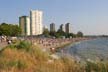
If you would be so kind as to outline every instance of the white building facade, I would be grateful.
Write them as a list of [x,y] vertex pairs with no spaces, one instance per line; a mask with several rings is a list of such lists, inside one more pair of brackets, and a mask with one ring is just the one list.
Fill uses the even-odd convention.
[[30,34],[33,35],[41,35],[43,32],[43,12],[38,10],[31,10],[30,13]]

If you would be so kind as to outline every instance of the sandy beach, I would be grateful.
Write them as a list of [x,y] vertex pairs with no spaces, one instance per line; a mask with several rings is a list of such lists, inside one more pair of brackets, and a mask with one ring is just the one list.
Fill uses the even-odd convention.
[[91,38],[87,38],[83,37],[84,38],[64,38],[66,39],[60,38],[27,38],[27,41],[28,39],[31,43],[36,45],[36,44],[40,46],[41,48],[48,49],[48,50],[51,49],[63,48],[63,47],[73,43],[86,40],[90,39]]

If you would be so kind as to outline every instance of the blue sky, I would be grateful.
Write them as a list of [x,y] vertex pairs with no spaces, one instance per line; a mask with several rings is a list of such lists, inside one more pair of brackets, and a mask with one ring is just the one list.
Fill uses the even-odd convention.
[[9,23],[11,23],[18,24],[19,20],[19,16],[26,15],[30,16],[29,15],[29,11],[32,10],[36,10],[38,9],[43,11],[44,13],[44,25],[50,26],[48,25],[53,22],[56,24],[57,27],[57,29],[60,24],[64,24],[68,22],[72,24],[73,27],[72,28],[74,33],[78,32],[76,31],[81,31],[85,33],[83,34],[90,35],[96,34],[94,35],[107,34],[108,36],[108,0],[0,0],[0,23],[4,22]]

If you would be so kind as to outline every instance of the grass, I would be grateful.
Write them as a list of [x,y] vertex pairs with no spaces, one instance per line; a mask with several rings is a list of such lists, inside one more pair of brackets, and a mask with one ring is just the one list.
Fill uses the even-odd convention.
[[81,64],[77,62],[73,59],[66,57],[62,57],[59,59],[54,59],[50,57],[50,53],[42,51],[42,50],[39,46],[30,44],[29,42],[23,41],[19,41],[15,43],[9,46],[8,46],[0,52],[0,72],[108,72],[108,62],[105,62],[107,63],[101,61],[95,62],[91,62],[87,61],[85,65],[81,65]]

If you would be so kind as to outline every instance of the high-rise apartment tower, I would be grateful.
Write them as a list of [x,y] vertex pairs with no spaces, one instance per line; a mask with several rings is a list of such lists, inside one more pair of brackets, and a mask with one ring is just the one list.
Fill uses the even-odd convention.
[[55,32],[55,25],[56,24],[52,23],[50,25],[50,32]]
[[65,32],[65,28],[64,24],[61,24],[60,26],[60,30],[64,32]]
[[68,33],[72,33],[72,30],[71,25],[72,24],[69,23],[65,24],[65,32]]
[[23,36],[27,35],[26,36],[30,35],[30,18],[27,16],[22,16],[20,17],[19,18],[19,25],[21,29],[21,35]]
[[31,35],[41,35],[43,32],[43,12],[38,10],[31,10],[30,13],[30,31]]

